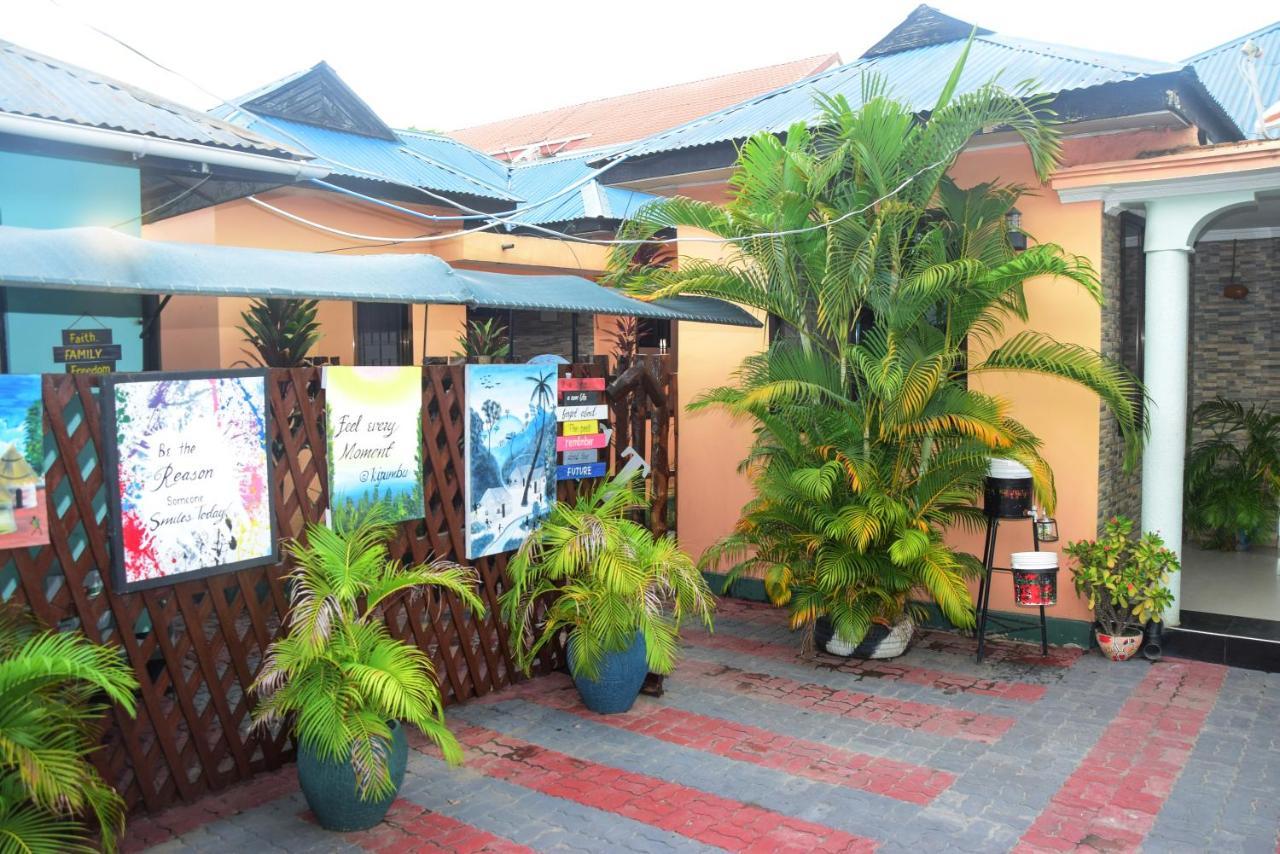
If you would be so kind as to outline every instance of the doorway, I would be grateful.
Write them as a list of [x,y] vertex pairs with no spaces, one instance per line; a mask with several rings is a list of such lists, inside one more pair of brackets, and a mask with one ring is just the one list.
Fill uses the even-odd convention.
[[357,365],[412,365],[412,324],[410,308],[407,304],[383,303],[357,303],[355,315],[356,361]]

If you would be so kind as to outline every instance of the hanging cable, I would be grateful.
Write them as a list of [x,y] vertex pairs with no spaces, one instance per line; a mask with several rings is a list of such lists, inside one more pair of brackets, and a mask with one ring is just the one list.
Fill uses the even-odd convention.
[[[809,226],[783,230],[725,237],[694,236],[644,239],[592,239],[526,223],[515,222],[516,226],[546,233],[563,240],[590,245],[610,246],[661,245],[686,243],[735,244],[760,239],[770,239],[815,232],[829,228],[860,214],[894,197],[921,175],[948,162],[964,146],[961,145],[946,156],[917,170],[888,192],[859,208],[848,211],[834,219]],[[400,243],[434,242],[484,230],[508,221],[500,220],[478,228],[418,237],[401,238],[358,234],[331,227],[281,209],[251,195],[248,200],[261,207],[300,224],[340,236],[392,245]],[[425,215],[403,208],[406,213]]]

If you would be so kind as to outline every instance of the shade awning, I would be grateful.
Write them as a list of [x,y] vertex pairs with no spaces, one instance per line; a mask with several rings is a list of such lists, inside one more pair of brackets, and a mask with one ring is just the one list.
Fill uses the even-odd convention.
[[277,298],[307,298],[350,301],[463,305],[483,308],[601,313],[667,320],[684,320],[757,327],[761,324],[738,306],[707,298],[683,297],[654,304],[636,300],[582,277],[567,275],[522,275],[456,270],[437,256],[425,254],[341,255],[145,240],[100,227],[41,229],[0,226],[0,283],[24,287],[132,294],[159,294]]

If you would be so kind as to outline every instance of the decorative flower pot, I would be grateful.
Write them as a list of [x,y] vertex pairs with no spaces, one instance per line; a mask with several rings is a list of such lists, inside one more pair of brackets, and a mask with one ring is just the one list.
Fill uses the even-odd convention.
[[599,714],[614,714],[626,712],[632,707],[648,672],[644,634],[637,632],[631,646],[624,650],[606,654],[601,661],[598,679],[593,680],[574,673],[576,660],[575,647],[575,638],[571,636],[568,645],[568,661],[575,685],[585,706],[590,710]]
[[1125,661],[1132,657],[1141,647],[1143,637],[1142,633],[1113,636],[1098,632],[1096,636],[1100,647],[1104,655],[1113,661]]
[[984,511],[988,516],[1004,519],[1024,519],[1031,513],[1033,501],[1033,480],[1030,471],[1024,466],[1012,460],[992,459],[989,466],[989,471],[984,483]]
[[898,657],[906,651],[913,636],[914,626],[910,620],[904,617],[891,628],[875,623],[857,646],[844,641],[835,634],[833,626],[826,616],[819,618],[815,625],[815,642],[818,648],[836,656],[870,659],[886,659]]
[[358,794],[355,774],[351,761],[336,761],[321,758],[303,743],[298,744],[297,770],[300,786],[307,802],[318,823],[328,830],[344,832],[368,829],[382,821],[400,789],[406,770],[408,747],[403,727],[396,721],[390,724],[392,734],[389,759],[390,773],[396,790],[380,800],[362,800]]

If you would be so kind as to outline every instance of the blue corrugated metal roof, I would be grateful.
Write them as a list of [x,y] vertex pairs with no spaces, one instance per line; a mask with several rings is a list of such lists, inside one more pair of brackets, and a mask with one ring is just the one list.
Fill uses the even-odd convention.
[[524,208],[550,197],[581,181],[581,185],[548,203],[539,205],[517,214],[515,220],[538,225],[567,222],[584,218],[625,219],[656,196],[628,189],[604,186],[594,179],[585,181],[595,170],[587,162],[595,155],[572,156],[510,166],[510,188],[525,201],[517,208]]
[[391,253],[353,256],[146,240],[101,227],[41,229],[0,226],[0,282],[38,288],[118,293],[317,298],[343,300],[466,305],[480,307],[597,313],[759,327],[760,323],[739,307],[708,298],[684,297],[658,303],[638,301],[583,277],[570,275],[516,275],[454,269],[437,256],[421,253]]
[[209,115],[183,106],[132,86],[0,40],[0,112],[54,120],[73,124],[121,131],[171,140],[281,156],[298,157],[295,146],[279,144]]
[[[273,117],[265,119],[238,113],[252,130],[313,154],[319,162],[331,167],[333,173],[389,183],[400,182],[442,193],[464,194],[513,202],[517,199],[500,184],[490,182],[493,176],[488,169],[479,169],[473,155],[484,156],[446,138],[407,132],[398,142],[340,131]],[[418,156],[405,152],[406,148],[412,149]]]
[[[964,39],[859,60],[822,73],[651,137],[628,150],[632,157],[746,138],[759,131],[781,133],[796,121],[813,121],[819,115],[813,98],[817,94],[844,95],[855,107],[860,103],[864,79],[871,74],[886,79],[891,95],[919,111],[931,108],[965,47]],[[1053,93],[1081,89],[1178,71],[1182,66],[1062,46],[997,34],[976,36],[957,91],[972,91],[994,78],[1009,87],[1031,79],[1040,93]]]
[[1268,107],[1280,100],[1280,21],[1188,58],[1186,62],[1193,67],[1208,91],[1232,118],[1246,137],[1258,137],[1257,124],[1259,117],[1252,93],[1241,70],[1241,49],[1246,41],[1252,40],[1261,50],[1262,54],[1255,64],[1260,96],[1264,107]]

